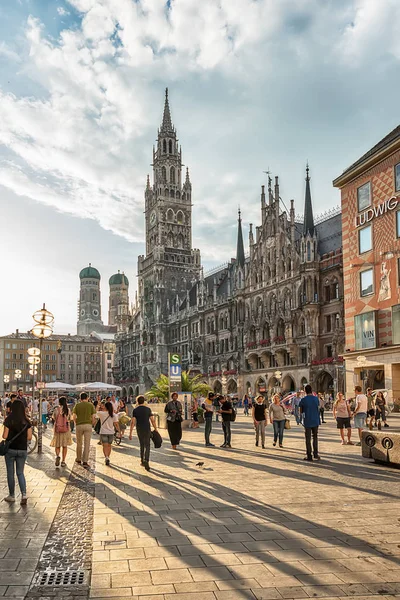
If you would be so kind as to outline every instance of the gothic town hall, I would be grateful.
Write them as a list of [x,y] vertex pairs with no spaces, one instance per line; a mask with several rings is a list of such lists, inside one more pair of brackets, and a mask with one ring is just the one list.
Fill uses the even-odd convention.
[[308,166],[306,172],[304,208],[304,218],[296,220],[294,201],[287,202],[280,197],[279,178],[269,179],[267,189],[261,186],[259,226],[249,225],[249,256],[244,251],[241,214],[238,215],[236,258],[204,275],[199,250],[192,247],[192,187],[188,169],[182,173],[182,153],[172,121],[167,90],[162,121],[153,153],[153,182],[148,176],[145,192],[146,255],[138,258],[138,298],[127,329],[117,335],[115,379],[122,387],[124,395],[134,395],[146,391],[161,373],[166,373],[168,352],[182,353],[184,368],[201,374],[214,390],[239,394],[298,390],[310,381],[316,391],[329,392],[342,387],[343,369],[341,356],[344,350],[341,214],[330,213],[324,219],[314,220]]

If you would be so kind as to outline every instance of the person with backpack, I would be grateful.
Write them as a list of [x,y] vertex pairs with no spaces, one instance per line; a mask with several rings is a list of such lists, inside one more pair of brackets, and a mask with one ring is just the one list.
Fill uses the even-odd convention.
[[[60,397],[58,401],[59,405],[54,410],[52,418],[54,425],[53,437],[50,446],[55,448],[56,455],[55,466],[59,467],[61,461],[61,467],[66,467],[66,459],[68,446],[72,445],[72,440],[70,427],[70,423],[72,416],[67,404],[67,400],[66,397]],[[60,451],[62,448],[62,461],[60,458]]]
[[236,415],[234,412],[232,404],[229,399],[222,396],[220,396],[219,399],[221,405],[219,413],[222,417],[222,427],[224,435],[224,442],[221,446],[221,448],[231,448],[231,422],[236,419]]
[[114,413],[114,409],[111,400],[106,402],[101,402],[99,406],[99,411],[97,412],[97,416],[100,422],[100,439],[102,446],[106,466],[110,466],[110,458],[115,429],[119,432],[120,430],[118,414]]
[[15,503],[15,469],[21,494],[21,505],[27,505],[27,497],[26,482],[24,474],[24,469],[27,456],[27,449],[28,443],[32,438],[32,428],[31,423],[27,417],[24,404],[20,400],[16,400],[12,403],[10,413],[5,419],[3,425],[3,439],[10,443],[5,455],[5,459],[7,474],[7,481],[9,490],[9,494],[4,500],[9,503]]
[[152,425],[154,432],[157,432],[157,427],[155,419],[150,408],[144,405],[145,401],[145,397],[142,395],[137,396],[137,407],[133,410],[129,438],[132,441],[132,432],[134,427],[136,426],[137,433],[140,445],[140,451],[141,465],[148,471],[150,471],[149,461],[150,457],[151,425]]

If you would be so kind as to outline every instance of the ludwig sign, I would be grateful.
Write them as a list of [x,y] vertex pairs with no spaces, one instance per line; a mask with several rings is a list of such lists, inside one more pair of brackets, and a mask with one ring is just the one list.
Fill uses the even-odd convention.
[[382,215],[397,208],[399,204],[400,198],[399,196],[393,196],[382,203],[377,206],[371,207],[357,215],[355,218],[354,223],[355,229],[366,224],[374,218]]

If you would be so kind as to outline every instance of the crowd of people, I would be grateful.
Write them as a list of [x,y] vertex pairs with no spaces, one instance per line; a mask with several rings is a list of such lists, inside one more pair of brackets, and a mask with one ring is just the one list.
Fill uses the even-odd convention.
[[[137,396],[132,416],[128,416],[125,400],[112,396],[91,398],[83,391],[76,403],[65,397],[42,401],[42,422],[45,427],[50,419],[53,425],[53,435],[50,446],[55,449],[55,467],[65,467],[68,448],[73,444],[72,431],[76,430],[76,464],[89,469],[89,455],[93,428],[99,436],[106,466],[110,466],[110,458],[115,437],[121,438],[130,423],[129,437],[131,441],[135,427],[139,443],[141,464],[146,470],[150,471],[150,447],[152,439],[157,448],[161,446],[162,439],[158,432],[155,415],[143,396]],[[303,460],[319,462],[318,435],[319,426],[324,422],[326,400],[323,395],[314,393],[310,385],[306,385],[304,391],[292,394],[288,400],[276,392],[268,402],[262,394],[251,399],[246,395],[243,400],[243,414],[252,417],[254,427],[256,447],[266,448],[266,426],[271,423],[273,432],[272,446],[284,449],[284,431],[291,428],[290,415],[294,415],[296,423],[304,427],[306,455]],[[31,403],[19,390],[4,399],[2,404],[4,419],[1,452],[5,457],[9,494],[4,500],[9,503],[15,502],[15,474],[21,491],[21,504],[27,504],[26,483],[24,473],[28,443],[32,436],[32,427],[38,408],[37,398]],[[365,427],[381,429],[389,426],[386,421],[387,407],[385,396],[381,391],[374,393],[369,387],[364,395],[360,386],[355,386],[355,397],[350,401],[346,399],[343,393],[339,392],[333,405],[333,414],[343,445],[354,445],[352,439],[352,418],[358,434],[358,440],[355,445],[361,445],[362,432]],[[208,449],[216,446],[211,440],[214,419],[221,422],[224,439],[221,448],[232,449],[232,424],[236,419],[238,402],[229,396],[220,395],[210,391],[206,398],[192,399],[190,410],[193,428],[199,428],[199,412],[204,418],[204,443]],[[168,434],[172,449],[176,450],[181,442],[184,410],[178,394],[174,391],[164,409]]]

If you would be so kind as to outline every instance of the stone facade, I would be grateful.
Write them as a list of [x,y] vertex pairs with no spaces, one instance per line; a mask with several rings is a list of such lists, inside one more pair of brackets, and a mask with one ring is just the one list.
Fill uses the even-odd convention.
[[148,179],[145,193],[146,253],[138,262],[139,296],[127,331],[117,336],[114,377],[123,387],[123,394],[133,395],[146,390],[161,372],[167,372],[167,353],[174,351],[182,353],[184,367],[198,373],[216,390],[239,394],[271,391],[275,389],[294,390],[311,381],[319,391],[333,391],[334,386],[342,387],[342,356],[344,339],[341,214],[333,214],[316,224],[313,217],[309,171],[307,166],[305,193],[304,220],[296,219],[293,200],[289,212],[282,209],[278,177],[273,184],[269,177],[267,195],[262,185],[260,225],[254,230],[250,224],[249,244],[250,255],[245,258],[241,217],[239,213],[236,259],[205,275],[201,267],[199,251],[191,248],[191,214],[192,192],[188,171],[183,185],[181,179],[182,155],[176,141],[176,130],[172,125],[167,94],[163,122],[158,134],[157,149],[153,150],[154,184]]

